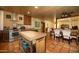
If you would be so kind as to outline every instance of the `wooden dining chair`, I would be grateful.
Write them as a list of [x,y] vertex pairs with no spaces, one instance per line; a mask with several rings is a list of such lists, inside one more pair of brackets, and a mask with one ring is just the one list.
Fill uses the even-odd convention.
[[73,40],[73,38],[78,46],[78,30],[73,30],[71,32],[71,36],[72,40]]
[[66,30],[62,30],[63,38],[63,40],[67,40],[70,45],[71,39],[72,41],[71,36],[71,30],[67,29]]
[[59,41],[61,37],[61,29],[55,29],[54,32],[54,38],[58,38]]

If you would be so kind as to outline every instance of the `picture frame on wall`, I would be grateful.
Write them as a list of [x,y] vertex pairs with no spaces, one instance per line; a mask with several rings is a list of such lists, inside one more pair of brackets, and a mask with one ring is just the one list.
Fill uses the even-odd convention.
[[35,27],[40,27],[40,22],[36,21],[35,22]]

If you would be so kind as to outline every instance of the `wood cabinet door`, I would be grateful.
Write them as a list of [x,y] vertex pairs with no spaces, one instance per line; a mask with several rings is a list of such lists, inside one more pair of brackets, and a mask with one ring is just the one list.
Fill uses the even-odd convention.
[[9,40],[9,32],[3,31],[3,41],[8,42]]
[[31,16],[26,16],[25,14],[24,19],[24,25],[31,25]]
[[39,53],[45,53],[45,38],[40,39],[36,40],[36,52]]
[[3,38],[3,33],[4,32],[0,31],[0,42],[2,42]]

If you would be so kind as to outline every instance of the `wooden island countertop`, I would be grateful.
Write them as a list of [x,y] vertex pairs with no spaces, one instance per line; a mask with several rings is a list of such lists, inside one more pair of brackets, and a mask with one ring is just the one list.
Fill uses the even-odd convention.
[[33,31],[23,31],[18,33],[26,39],[30,41],[41,38],[46,36],[46,33],[37,32]]

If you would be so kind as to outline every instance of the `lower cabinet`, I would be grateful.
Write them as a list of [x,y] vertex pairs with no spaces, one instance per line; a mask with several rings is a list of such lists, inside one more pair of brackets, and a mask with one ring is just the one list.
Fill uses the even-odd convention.
[[5,41],[9,42],[9,32],[7,31],[3,31],[3,41],[4,41],[7,42]]
[[9,40],[9,32],[7,31],[0,31],[0,42],[8,42]]
[[36,40],[36,53],[45,53],[45,38],[40,39]]
[[3,38],[3,31],[0,31],[0,42],[2,42]]
[[[46,41],[45,37],[41,38],[42,39],[37,39],[33,41],[29,41],[21,36],[20,39],[20,48],[23,52],[34,53],[45,53],[46,51]],[[26,48],[27,45],[23,42],[26,42],[28,44],[28,48]],[[24,44],[25,44],[25,45],[24,46]]]

